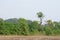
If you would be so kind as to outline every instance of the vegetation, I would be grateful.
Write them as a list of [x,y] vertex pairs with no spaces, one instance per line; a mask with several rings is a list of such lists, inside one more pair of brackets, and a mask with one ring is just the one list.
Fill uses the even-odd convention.
[[41,12],[39,12],[37,13],[39,18],[40,18],[40,23],[37,22],[39,21],[34,21],[23,19],[25,18],[20,18],[18,19],[16,18],[4,20],[5,19],[0,18],[0,35],[60,35],[60,22],[53,21],[51,20],[47,20],[45,24],[42,24],[43,13]]

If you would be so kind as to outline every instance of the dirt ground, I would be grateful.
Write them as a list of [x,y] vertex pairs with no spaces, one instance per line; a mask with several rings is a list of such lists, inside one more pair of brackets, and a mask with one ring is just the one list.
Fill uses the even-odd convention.
[[60,36],[0,36],[0,40],[60,40]]

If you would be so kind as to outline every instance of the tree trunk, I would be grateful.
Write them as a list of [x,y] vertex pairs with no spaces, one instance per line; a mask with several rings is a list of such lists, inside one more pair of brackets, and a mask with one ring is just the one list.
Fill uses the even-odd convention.
[[40,18],[40,27],[42,24],[42,18]]

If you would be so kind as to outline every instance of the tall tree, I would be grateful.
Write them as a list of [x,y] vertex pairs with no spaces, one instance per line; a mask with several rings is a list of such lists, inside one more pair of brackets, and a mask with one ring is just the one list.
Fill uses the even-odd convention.
[[42,12],[38,12],[37,14],[39,19],[40,17],[40,26],[42,23],[43,13]]

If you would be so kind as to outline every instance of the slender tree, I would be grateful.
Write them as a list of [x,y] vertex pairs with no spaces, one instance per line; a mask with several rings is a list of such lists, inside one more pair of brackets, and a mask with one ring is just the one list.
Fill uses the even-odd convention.
[[38,12],[37,14],[39,19],[40,17],[40,26],[42,23],[43,13],[42,12]]

